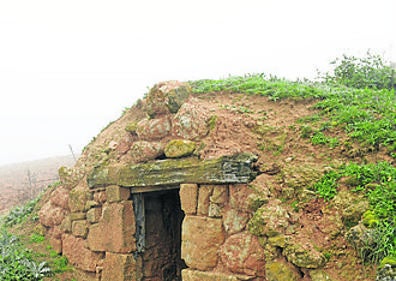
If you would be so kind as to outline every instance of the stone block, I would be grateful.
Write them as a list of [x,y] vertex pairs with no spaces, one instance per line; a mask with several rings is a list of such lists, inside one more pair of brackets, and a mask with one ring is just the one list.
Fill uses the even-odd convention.
[[256,276],[265,277],[265,258],[264,249],[260,245],[257,238],[249,233],[245,232],[233,235],[229,237],[221,248],[220,253],[221,261],[231,272],[239,274],[243,274],[251,276]]
[[283,249],[283,254],[287,259],[290,262],[297,266],[302,268],[315,269],[323,267],[326,263],[326,259],[320,252],[315,249],[314,245],[309,244],[305,243],[302,245],[298,243],[294,243],[292,241]]
[[100,262],[103,256],[103,253],[97,253],[93,252],[86,248],[86,243],[84,239],[75,237],[69,234],[65,234],[62,238],[63,251],[63,255],[67,257],[70,263],[77,268],[80,269],[91,272],[96,272],[96,267]]
[[229,209],[223,213],[223,225],[226,232],[231,235],[240,232],[245,229],[248,221],[249,221],[250,217],[248,213],[241,211],[233,209]]
[[61,227],[55,226],[49,229],[48,230],[47,235],[48,237],[52,237],[56,239],[61,239],[62,235],[63,234],[61,229],[59,228]]
[[87,239],[89,248],[94,251],[100,251],[118,253],[129,253],[136,250],[135,239],[134,237],[135,233],[135,222],[132,201],[122,201],[124,202],[107,204],[103,205],[103,211],[102,216],[98,223],[90,226]]
[[62,185],[68,189],[69,190],[76,186],[83,178],[85,174],[85,172],[83,168],[69,168],[63,166],[59,168],[58,172]]
[[69,190],[62,186],[59,186],[52,192],[50,200],[52,205],[59,207],[65,210],[68,210],[69,208],[68,204],[69,196]]
[[71,190],[69,194],[69,199],[68,204],[70,208],[71,212],[81,212],[85,210],[85,205],[87,201],[91,199],[92,195],[86,187],[82,185],[78,185],[78,186]]
[[209,217],[213,217],[217,218],[222,217],[223,213],[223,209],[226,204],[227,204],[228,198],[228,187],[225,185],[215,185],[214,184],[212,193],[209,199],[209,211],[208,213]]
[[62,231],[66,233],[70,233],[72,229],[72,221],[70,217],[70,215],[69,215],[65,217],[62,222],[60,226],[60,228]]
[[191,103],[184,103],[181,107],[178,113],[174,117],[172,121],[172,135],[186,139],[193,140],[199,139],[205,136],[209,133],[209,126],[208,122],[210,117],[209,112],[206,108],[200,108],[195,105]]
[[154,119],[144,119],[139,122],[136,127],[136,132],[139,138],[139,139],[143,140],[148,141],[160,140],[169,134],[172,126],[171,122],[168,116],[164,116]]
[[275,260],[268,262],[265,267],[266,269],[266,277],[268,281],[296,281],[301,280],[301,277],[298,271],[298,269],[291,264],[283,260]]
[[198,196],[198,202],[197,211],[198,215],[208,215],[209,211],[210,199],[210,195],[211,197],[214,187],[214,185],[202,185],[199,187]]
[[196,214],[197,210],[198,192],[198,186],[195,184],[181,184],[180,186],[180,190],[179,195],[180,193],[181,206],[182,210],[187,214]]
[[107,201],[106,192],[104,191],[97,191],[99,192],[95,192],[93,196],[94,201],[95,201],[101,205],[105,203]]
[[281,201],[273,198],[270,203],[259,208],[255,213],[249,222],[248,227],[251,233],[258,236],[264,236],[271,237],[286,233],[285,232],[289,225],[289,220],[290,216],[287,210],[281,206]]
[[224,206],[227,202],[228,200],[228,187],[225,185],[215,185],[213,189],[212,195],[210,197],[210,202],[213,203]]
[[77,237],[80,237],[85,238],[88,232],[88,222],[85,220],[80,220],[76,221],[73,221],[72,224],[72,234]]
[[52,205],[50,201],[46,202],[39,212],[39,219],[41,224],[48,227],[52,227],[56,225],[60,225],[64,218],[66,214],[65,210],[59,207]]
[[128,156],[132,159],[131,161],[135,163],[143,162],[147,162],[148,161],[153,160],[163,155],[164,151],[163,150],[163,145],[159,142],[137,141],[132,144],[130,149],[128,152]]
[[229,199],[231,208],[247,211],[250,210],[250,202],[249,197],[253,192],[254,191],[245,184],[235,184],[233,185],[229,185]]
[[188,140],[175,139],[168,142],[165,147],[164,152],[166,157],[171,158],[177,158],[189,156],[193,153],[196,147],[196,143]]
[[149,115],[151,117],[172,113],[176,113],[189,96],[191,92],[191,87],[187,84],[182,82],[176,81],[167,81],[156,84],[153,88],[151,88],[146,98],[146,103],[144,109]]
[[101,205],[97,202],[93,200],[88,200],[85,205],[84,210],[85,211],[87,211],[92,208],[100,206]]
[[182,269],[182,280],[185,281],[243,281],[252,280],[252,276],[233,275],[217,272],[206,272],[188,269],[184,269],[183,271]]
[[221,205],[213,203],[210,203],[209,206],[208,216],[214,218],[220,218],[222,217],[222,213],[223,207]]
[[136,263],[133,255],[118,254],[107,252],[104,261],[103,266],[102,277],[102,281],[122,281],[137,280],[136,271]]
[[123,201],[129,199],[131,193],[129,188],[126,188],[115,185],[111,185],[111,186],[106,187],[106,197],[108,202],[111,203]]
[[186,216],[182,225],[182,257],[189,268],[203,270],[209,270],[215,267],[218,261],[218,251],[220,246],[224,241],[224,233],[222,227],[222,221],[219,219],[215,219],[206,217]]
[[[230,156],[225,156],[215,159],[198,159],[194,157],[175,159],[169,159],[158,161],[149,161],[149,158],[154,159],[163,154],[150,155],[144,151],[144,145],[138,152],[137,157],[143,157],[142,161],[148,161],[144,163],[136,164],[137,159],[131,154],[135,146],[139,142],[135,142],[128,154],[131,159],[131,163],[124,165],[113,164],[109,165],[104,164],[94,168],[87,178],[87,183],[91,189],[111,185],[117,185],[127,187],[146,187],[172,185],[179,185],[184,183],[211,184],[245,183],[249,182],[256,177],[257,173],[252,166],[253,162],[257,161],[257,156],[246,153],[237,154]],[[155,143],[147,143],[148,147],[155,145]],[[161,142],[157,144],[161,147]],[[142,141],[139,145],[143,145]]]
[[91,223],[96,223],[100,220],[102,213],[102,208],[91,208],[86,214],[86,219]]
[[86,213],[84,212],[77,212],[75,213],[71,213],[70,216],[70,220],[73,221],[82,220],[86,219]]

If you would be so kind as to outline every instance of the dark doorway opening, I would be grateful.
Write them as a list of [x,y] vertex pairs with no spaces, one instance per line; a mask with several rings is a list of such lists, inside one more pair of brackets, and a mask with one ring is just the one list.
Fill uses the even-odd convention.
[[138,263],[140,268],[140,280],[145,281],[181,281],[181,270],[186,267],[181,258],[181,225],[184,217],[184,213],[181,208],[179,193],[179,189],[172,189],[168,190],[133,194],[137,229],[136,240],[138,249],[136,254]]

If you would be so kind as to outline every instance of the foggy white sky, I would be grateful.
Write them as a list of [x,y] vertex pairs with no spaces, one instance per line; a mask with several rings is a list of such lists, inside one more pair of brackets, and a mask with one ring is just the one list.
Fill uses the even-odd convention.
[[396,0],[365,1],[345,0],[318,1],[310,0],[238,0],[202,0],[198,1],[180,0],[111,1],[89,0],[34,0],[0,0],[0,164],[52,156],[69,154],[68,144],[72,145],[76,151],[82,148],[109,122],[119,117],[125,107],[131,106],[136,99],[143,96],[148,87],[159,81],[172,79],[183,80],[206,78],[216,78],[247,73],[264,72],[292,79],[299,77],[314,77],[316,69],[325,69],[331,60],[344,54],[362,55],[369,49],[384,55],[386,59],[396,61]]

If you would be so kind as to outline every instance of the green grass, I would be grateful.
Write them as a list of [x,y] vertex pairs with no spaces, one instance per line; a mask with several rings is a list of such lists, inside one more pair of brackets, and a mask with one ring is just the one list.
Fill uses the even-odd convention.
[[[26,245],[30,245],[39,244],[44,249],[44,245],[47,243],[44,235],[34,232],[24,239],[16,236],[9,233],[9,229],[14,226],[22,224],[36,217],[35,207],[40,197],[26,203],[25,205],[14,208],[9,214],[1,219],[0,224],[0,280],[9,281],[15,281],[19,280],[30,281],[40,281],[45,277],[71,270],[71,267],[68,263],[67,258],[60,255],[50,248],[45,252],[41,253],[30,251]],[[55,182],[54,186],[58,185]],[[46,259],[46,261],[41,260]]]
[[355,192],[360,192],[366,196],[370,204],[370,210],[363,215],[363,223],[372,228],[372,237],[375,241],[362,250],[360,254],[363,260],[373,263],[378,263],[385,257],[392,257],[396,258],[396,168],[387,162],[381,162],[362,165],[352,163],[343,166],[336,170],[331,171],[325,174],[313,187],[321,198],[322,197],[326,200],[331,200],[337,194],[338,180],[343,177],[348,178],[349,188]]
[[[396,102],[394,90],[382,89],[364,89],[350,88],[339,85],[329,85],[322,83],[316,83],[308,81],[290,81],[273,77],[267,78],[262,74],[256,74],[216,80],[201,80],[190,82],[194,93],[220,92],[241,93],[266,96],[273,101],[287,98],[296,100],[309,99],[318,100],[313,108],[318,109],[320,113],[313,113],[311,117],[306,117],[304,121],[308,123],[318,123],[322,130],[334,127],[340,127],[352,139],[377,151],[382,146],[387,147],[390,155],[396,158]],[[338,145],[337,140],[329,140],[322,143],[334,147]],[[307,132],[301,133],[308,138]],[[310,126],[305,124],[307,128]]]
[[7,281],[21,280],[30,281],[38,281],[43,279],[43,277],[53,274],[45,261],[40,263],[35,261],[31,252],[24,247],[16,236],[10,234],[3,228],[0,234],[0,280]]
[[39,197],[37,197],[37,198],[30,201],[24,205],[16,207],[11,210],[8,215],[3,218],[2,217],[2,222],[4,225],[9,227],[23,222],[32,212],[37,203],[39,199]]

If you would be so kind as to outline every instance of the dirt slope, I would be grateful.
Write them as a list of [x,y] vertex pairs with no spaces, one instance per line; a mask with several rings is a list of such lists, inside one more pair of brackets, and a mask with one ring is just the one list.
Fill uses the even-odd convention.
[[[193,94],[184,101],[187,115],[195,113],[189,117],[198,124],[205,124],[207,131],[194,137],[193,132],[201,132],[199,126],[189,135],[198,145],[194,155],[202,159],[206,159],[243,152],[249,152],[258,155],[257,168],[261,173],[252,184],[258,193],[265,197],[269,207],[280,206],[287,216],[286,220],[287,228],[284,239],[291,239],[295,244],[304,245],[304,250],[320,251],[326,258],[326,263],[321,272],[333,280],[345,281],[356,280],[375,280],[375,268],[363,266],[355,250],[346,240],[346,220],[360,218],[368,203],[357,195],[352,198],[346,183],[341,183],[339,190],[340,196],[335,200],[329,202],[317,197],[311,186],[327,172],[342,164],[352,161],[359,163],[385,161],[393,163],[384,147],[376,151],[362,151],[357,147],[344,146],[343,142],[347,137],[344,131],[335,127],[330,130],[329,134],[340,141],[340,145],[331,148],[325,145],[313,145],[310,136],[306,131],[307,120],[318,111],[312,107],[318,100],[308,99],[284,99],[275,102],[264,96],[222,92],[217,93]],[[91,170],[94,166],[102,164],[119,164],[148,161],[163,158],[163,152],[153,151],[152,147],[143,147],[136,148],[137,134],[144,135],[147,140],[154,139],[162,149],[173,137],[165,133],[163,138],[155,139],[161,134],[167,117],[156,115],[161,125],[152,125],[149,130],[139,132],[139,127],[143,119],[152,120],[151,116],[147,116],[147,99],[138,102],[115,121],[109,124],[85,149],[73,169],[77,174],[79,170],[84,174]],[[285,241],[271,241],[268,256],[277,257]],[[330,280],[328,279],[313,279],[312,273],[300,268],[298,273],[302,280]],[[278,220],[285,218],[273,217],[276,229]]]

